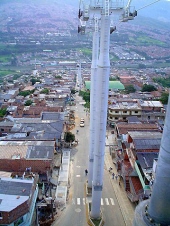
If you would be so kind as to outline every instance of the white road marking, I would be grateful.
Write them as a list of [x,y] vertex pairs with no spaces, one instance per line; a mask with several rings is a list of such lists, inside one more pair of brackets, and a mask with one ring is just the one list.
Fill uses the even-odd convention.
[[115,205],[113,198],[110,198],[111,204],[114,205]]
[[80,175],[76,175],[76,177],[80,177]]
[[80,198],[77,198],[77,205],[80,205]]
[[105,198],[106,205],[110,205],[109,204],[108,198]]
[[73,206],[75,203],[75,199],[73,197],[72,202]]
[[83,199],[83,205],[87,204],[86,203],[86,199],[84,197]]
[[[84,198],[72,198],[72,204],[75,205],[75,204],[80,205],[86,205],[84,204],[88,203],[88,199]],[[103,206],[104,205],[108,205],[106,206],[111,205],[109,206],[113,205],[111,206],[115,205],[114,199],[112,198],[101,198],[101,205]]]

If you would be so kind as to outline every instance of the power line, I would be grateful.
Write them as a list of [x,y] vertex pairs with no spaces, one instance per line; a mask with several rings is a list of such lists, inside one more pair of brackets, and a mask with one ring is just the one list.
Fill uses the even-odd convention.
[[153,2],[138,9],[137,11],[138,11],[151,5],[156,3],[157,2],[161,0],[157,0]]

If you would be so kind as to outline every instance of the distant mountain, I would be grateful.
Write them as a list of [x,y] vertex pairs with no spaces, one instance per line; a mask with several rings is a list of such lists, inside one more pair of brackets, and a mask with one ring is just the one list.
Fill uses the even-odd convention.
[[[169,26],[168,21],[170,24],[170,0],[141,0],[143,1],[137,0],[132,0],[131,3],[131,8],[133,12],[134,8],[138,13],[137,18],[135,18],[134,23],[145,23],[146,25],[149,24],[149,26],[155,25],[156,26],[160,26],[165,28]],[[71,6],[75,8],[75,15],[77,15],[80,0],[63,0],[65,1],[59,0],[0,0],[0,6],[6,4],[13,7],[15,6],[15,3],[20,3],[21,7],[23,3],[23,5],[34,5],[39,8],[48,6],[48,10],[51,7],[54,12],[57,6],[59,10],[59,8],[63,10],[63,12],[68,10],[68,6]],[[82,1],[82,0],[80,1],[88,4],[91,0],[86,0]],[[128,1],[129,0],[124,0],[125,5],[125,7]],[[151,22],[150,18],[155,19]],[[16,14],[17,12],[18,8],[17,10],[16,8]],[[162,22],[167,22],[165,23],[160,23]],[[98,0],[101,1],[103,0]]]

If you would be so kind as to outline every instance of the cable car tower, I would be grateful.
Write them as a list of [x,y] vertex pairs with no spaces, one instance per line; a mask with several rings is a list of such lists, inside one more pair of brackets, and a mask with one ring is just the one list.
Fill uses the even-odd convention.
[[[115,20],[127,21],[133,19],[137,14],[135,11],[133,12],[130,11],[130,5],[131,1],[129,0],[127,5],[124,9],[123,0],[105,0],[101,1],[91,0],[90,5],[83,5],[83,10],[79,9],[78,16],[80,20],[80,25],[78,28],[78,32],[84,34],[88,25],[88,22],[95,24],[95,30],[93,36],[93,51],[92,55],[91,76],[90,115],[90,139],[89,162],[89,167],[88,186],[92,188],[92,199],[91,214],[90,212],[92,218],[100,218],[100,212],[101,200],[103,185],[104,158],[105,150],[105,139],[107,119],[108,92],[109,86],[110,64],[109,52],[110,42],[110,35],[117,27],[111,27],[111,19]],[[100,35],[98,34],[100,29]],[[99,40],[99,35],[100,37],[100,43]]]

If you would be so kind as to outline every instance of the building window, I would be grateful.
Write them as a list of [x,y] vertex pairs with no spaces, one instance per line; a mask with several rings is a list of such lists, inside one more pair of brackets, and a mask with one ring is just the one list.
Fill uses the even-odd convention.
[[123,113],[127,113],[127,111],[123,111]]
[[109,111],[112,113],[112,110]]
[[112,119],[112,117],[109,118]]
[[126,120],[126,117],[123,117],[123,120]]
[[2,133],[4,130],[2,127],[1,129]]
[[118,117],[115,117],[115,120],[118,120]]
[[0,212],[0,219],[3,219],[2,212]]
[[115,113],[119,113],[119,111],[115,111]]
[[138,113],[138,111],[135,111],[135,113]]
[[23,217],[21,217],[21,218],[14,222],[14,226],[18,226],[23,223]]

